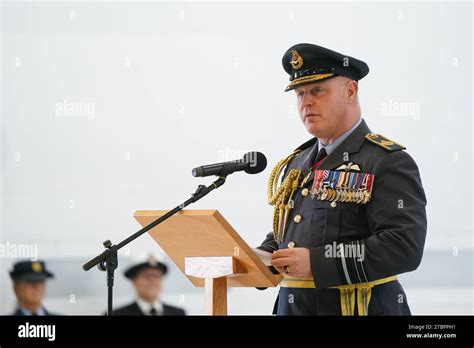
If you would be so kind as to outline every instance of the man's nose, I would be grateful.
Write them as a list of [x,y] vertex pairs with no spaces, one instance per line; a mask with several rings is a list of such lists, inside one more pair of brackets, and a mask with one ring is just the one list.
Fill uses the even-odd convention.
[[309,95],[304,95],[301,100],[301,104],[302,108],[309,107],[313,106],[314,102],[312,97]]

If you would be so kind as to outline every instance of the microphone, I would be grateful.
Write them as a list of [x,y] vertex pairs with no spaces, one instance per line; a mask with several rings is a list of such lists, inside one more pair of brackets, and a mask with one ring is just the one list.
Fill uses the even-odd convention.
[[226,162],[201,166],[196,168],[192,169],[192,175],[195,177],[204,177],[214,175],[224,177],[237,171],[244,171],[249,174],[256,174],[262,172],[266,168],[267,164],[267,160],[264,154],[254,151],[248,153],[244,155],[242,159]]

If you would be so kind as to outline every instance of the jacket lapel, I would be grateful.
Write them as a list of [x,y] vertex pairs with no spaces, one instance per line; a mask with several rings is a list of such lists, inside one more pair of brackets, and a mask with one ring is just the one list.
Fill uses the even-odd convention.
[[304,151],[307,153],[302,153],[296,157],[291,165],[291,168],[297,168],[301,169],[304,175],[306,175],[311,167],[317,154],[318,148],[317,138],[313,138],[315,141],[311,148],[307,149],[310,151]]

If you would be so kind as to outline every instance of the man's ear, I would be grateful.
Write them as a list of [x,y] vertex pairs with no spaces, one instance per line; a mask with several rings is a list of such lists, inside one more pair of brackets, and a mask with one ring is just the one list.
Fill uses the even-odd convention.
[[19,289],[18,291],[19,286],[18,282],[14,281],[13,284],[14,285],[12,287],[14,292],[17,296]]
[[355,100],[356,100],[358,93],[358,85],[357,81],[353,80],[351,80],[347,82],[346,90],[349,103]]

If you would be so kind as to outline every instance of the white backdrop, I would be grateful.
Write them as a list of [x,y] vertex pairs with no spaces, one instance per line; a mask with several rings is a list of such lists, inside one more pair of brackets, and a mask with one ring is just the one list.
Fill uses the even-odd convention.
[[[272,165],[309,138],[296,113],[294,93],[283,93],[288,77],[281,67],[281,57],[287,48],[298,42],[312,42],[367,61],[372,72],[359,84],[363,116],[373,130],[405,145],[419,166],[428,201],[428,233],[425,258],[420,269],[406,278],[408,298],[415,313],[473,313],[472,210],[472,59],[472,3],[340,2],[90,2],[3,2],[1,6],[1,52],[2,66],[1,91],[1,243],[16,246],[27,243],[38,248],[40,258],[49,260],[59,275],[50,288],[50,307],[62,313],[100,313],[104,307],[105,281],[96,270],[86,273],[80,269],[81,263],[98,253],[105,238],[117,242],[139,228],[132,216],[135,210],[171,208],[190,196],[198,184],[212,181],[191,177],[192,167],[239,158],[247,151],[256,150],[266,153],[270,166],[260,175],[234,174],[225,185],[191,208],[217,208],[250,245],[257,246],[271,228],[272,210],[266,203],[266,181]],[[277,290],[237,289],[230,292],[230,312],[237,314],[269,314]],[[201,313],[200,292],[192,289],[176,268],[167,284],[166,298],[193,313]],[[8,255],[0,258],[0,313],[8,313],[13,307],[13,296],[7,271],[16,259]],[[160,253],[147,234],[129,246],[119,272],[127,263],[144,257],[150,252]],[[124,279],[117,281],[125,302],[132,291]],[[70,284],[88,285],[88,291]]]

